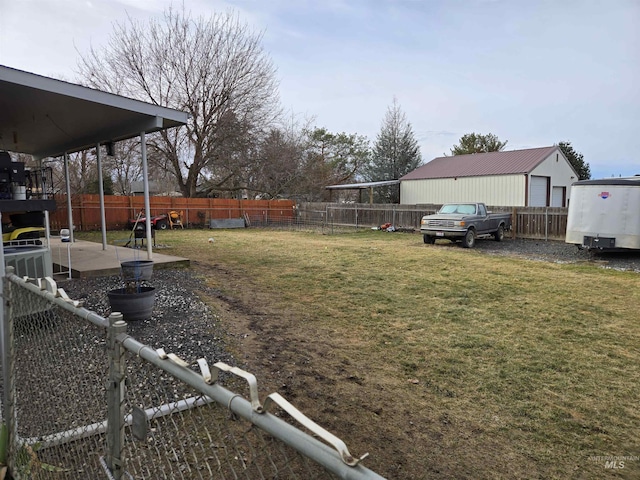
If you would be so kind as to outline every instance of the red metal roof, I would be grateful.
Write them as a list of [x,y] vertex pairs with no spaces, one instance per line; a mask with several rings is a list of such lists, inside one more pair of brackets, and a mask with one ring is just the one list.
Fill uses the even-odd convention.
[[518,150],[439,157],[409,173],[399,180],[413,180],[478,176],[524,174],[529,173],[559,147],[556,146]]

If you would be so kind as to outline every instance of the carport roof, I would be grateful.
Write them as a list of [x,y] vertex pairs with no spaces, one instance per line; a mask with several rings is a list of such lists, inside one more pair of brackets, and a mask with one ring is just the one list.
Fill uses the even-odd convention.
[[38,158],[52,157],[92,148],[97,145],[122,140],[140,135],[186,124],[189,115],[184,112],[104,92],[0,65],[0,150],[30,154]]
[[325,188],[330,190],[335,189],[335,190],[342,189],[364,189],[381,186],[395,185],[401,182],[398,180],[391,180],[387,181],[370,182],[350,184],[343,184],[327,186]]

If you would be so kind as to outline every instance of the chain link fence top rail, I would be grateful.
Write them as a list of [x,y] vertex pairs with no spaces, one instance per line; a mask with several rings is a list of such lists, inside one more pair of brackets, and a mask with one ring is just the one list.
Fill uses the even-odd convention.
[[[5,376],[5,417],[10,433],[9,466],[14,479],[207,479],[378,479],[383,478],[367,469],[349,453],[344,443],[302,415],[277,394],[269,395],[263,405],[258,398],[255,376],[218,362],[210,368],[203,358],[190,365],[177,357],[138,342],[126,333],[126,325],[115,314],[108,320],[78,306],[51,282],[41,282],[38,287],[9,273],[4,283],[5,308],[3,365],[7,364],[12,375]],[[218,375],[242,392],[248,391],[250,400],[221,386]],[[312,432],[313,436],[300,429],[300,424]]]
[[[126,418],[124,463],[126,472],[134,478],[183,479],[270,479],[275,478],[308,479],[336,478],[318,465],[234,413],[225,405],[221,405],[133,354],[127,353],[127,361],[129,383],[126,399]],[[142,419],[133,426],[133,416]]]

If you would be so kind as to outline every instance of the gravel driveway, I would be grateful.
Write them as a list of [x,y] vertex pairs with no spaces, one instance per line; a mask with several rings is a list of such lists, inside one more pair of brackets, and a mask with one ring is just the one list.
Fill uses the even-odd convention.
[[580,250],[574,245],[558,241],[550,241],[518,239],[514,240],[509,239],[499,242],[489,239],[477,241],[475,248],[480,251],[493,255],[514,256],[535,260],[559,263],[578,263],[591,262],[605,268],[634,271],[640,273],[640,251],[599,253],[594,251]]

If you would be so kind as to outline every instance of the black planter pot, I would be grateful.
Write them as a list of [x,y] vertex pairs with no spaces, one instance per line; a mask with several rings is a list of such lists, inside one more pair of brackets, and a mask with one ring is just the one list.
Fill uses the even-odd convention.
[[108,292],[108,297],[112,312],[118,312],[122,313],[124,321],[130,321],[145,320],[151,318],[155,299],[155,287],[146,287],[138,287],[135,292],[128,292],[126,288],[120,288],[112,290]]
[[121,267],[122,277],[125,282],[131,282],[133,281],[138,282],[142,280],[150,280],[152,276],[154,262],[151,260],[136,260],[132,261],[121,262]]

